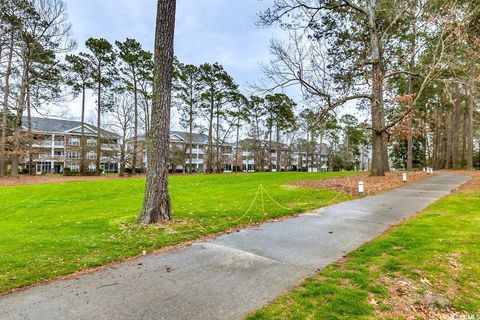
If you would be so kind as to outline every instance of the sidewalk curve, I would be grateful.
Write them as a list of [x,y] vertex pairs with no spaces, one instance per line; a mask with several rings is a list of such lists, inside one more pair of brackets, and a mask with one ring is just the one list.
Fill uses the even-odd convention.
[[423,209],[467,181],[469,177],[446,173],[440,173],[426,180],[406,185],[401,188],[381,194],[338,204],[299,216],[220,236],[214,239],[195,243],[188,247],[164,253],[153,254],[125,262],[70,280],[60,280],[26,289],[0,298],[0,319],[54,320],[81,319],[143,319],[147,320],[166,319],[239,319],[297,284],[307,276],[341,258],[345,253],[353,250],[382,233],[393,225]]

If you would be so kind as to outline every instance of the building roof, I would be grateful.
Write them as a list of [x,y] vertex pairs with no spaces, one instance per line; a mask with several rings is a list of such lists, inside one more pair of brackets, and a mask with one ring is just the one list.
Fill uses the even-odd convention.
[[[208,144],[208,135],[200,133],[192,133],[192,142],[195,144]],[[189,140],[189,134],[188,132],[176,131],[170,131],[170,135],[178,136],[180,139],[186,142]]]
[[[321,148],[317,145],[314,151],[314,153],[320,153],[320,149],[321,151],[321,155],[324,156],[328,156],[329,152],[329,147],[324,143],[322,143]],[[248,138],[240,141],[239,143],[241,147],[250,147],[255,144],[257,140],[252,138]],[[265,148],[267,148],[269,144],[269,140],[259,140],[258,142],[260,143],[260,147]],[[289,145],[284,143],[280,143],[281,147],[285,150],[289,149],[290,147]],[[276,142],[272,140],[272,148],[276,148]],[[297,152],[299,152],[299,150],[293,149]],[[301,153],[306,153],[306,150]],[[236,143],[235,146],[236,148]]]
[[[268,147],[270,143],[270,141],[268,140],[258,140],[251,138],[247,138],[240,141],[239,142],[240,146],[248,147],[253,145],[257,143],[260,143],[261,147]],[[286,149],[290,148],[289,147],[287,144],[280,142],[280,144],[281,148]],[[275,140],[272,140],[272,148],[276,148],[277,144]]]
[[[81,128],[81,121],[71,120],[61,118],[57,117],[31,117],[32,129],[33,132],[66,134],[75,132],[76,133],[80,132]],[[87,123],[85,123],[84,126],[87,134],[96,134],[97,130],[97,127]],[[101,129],[102,134],[103,136],[118,137],[118,135],[112,132],[107,130]],[[25,115],[22,119],[23,126],[26,128],[28,119]]]
[[[206,145],[208,144],[208,135],[201,133],[192,133],[192,142],[193,144]],[[189,134],[188,132],[179,131],[171,130],[170,133],[170,137],[172,140],[176,138],[184,142],[188,142]],[[233,144],[224,141],[223,146],[233,146]],[[142,135],[137,138],[141,140],[146,138]],[[215,144],[215,139],[213,139],[213,143]]]

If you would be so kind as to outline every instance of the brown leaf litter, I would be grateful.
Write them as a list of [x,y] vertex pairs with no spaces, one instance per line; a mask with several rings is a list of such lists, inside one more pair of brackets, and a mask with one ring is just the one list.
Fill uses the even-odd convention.
[[[353,195],[358,195],[358,182],[364,181],[365,195],[372,195],[400,187],[405,184],[403,181],[403,172],[389,172],[384,176],[379,177],[375,176],[370,176],[367,174],[363,174],[350,176],[340,177],[329,179],[297,182],[289,184],[290,186],[299,187],[326,189],[332,189],[337,191],[341,191]],[[424,180],[430,176],[423,172],[419,172],[416,171],[407,173],[408,183]]]

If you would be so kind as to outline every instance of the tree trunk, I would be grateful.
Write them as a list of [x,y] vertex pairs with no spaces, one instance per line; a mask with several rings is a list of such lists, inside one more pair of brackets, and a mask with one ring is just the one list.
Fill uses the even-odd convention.
[[28,86],[27,89],[26,101],[27,111],[27,122],[28,138],[29,142],[28,151],[28,157],[29,167],[28,172],[29,170],[29,175],[34,175],[33,166],[32,148],[33,140],[32,130],[31,109],[31,99],[30,90]]
[[210,101],[209,120],[208,139],[207,154],[208,152],[207,167],[207,173],[212,173],[213,171],[213,128],[214,108],[215,108],[214,103],[214,89],[215,88],[211,87],[210,92]]
[[276,147],[277,161],[276,165],[277,169],[277,172],[281,172],[281,160],[282,152],[280,144],[280,132],[279,125],[277,122],[276,129]]
[[138,95],[137,82],[137,78],[135,70],[132,71],[133,76],[134,94],[134,131],[133,144],[132,165],[132,174],[135,175],[137,174],[136,167],[137,167],[138,145]]
[[221,172],[220,155],[220,135],[219,131],[220,127],[219,116],[220,111],[219,109],[219,105],[217,102],[216,113],[216,153],[215,157],[216,161],[215,169],[216,173],[217,173]]
[[[96,173],[97,175],[101,175],[101,166],[100,168],[101,160],[101,108],[101,79],[98,80],[97,97],[98,101],[97,102],[97,136],[96,157]],[[100,69],[98,69],[98,74],[100,78]]]
[[188,139],[189,151],[189,166],[188,173],[191,174],[192,172],[193,154],[193,124],[192,117],[190,114],[189,125],[189,135]]
[[254,142],[255,148],[255,152],[254,159],[255,157],[255,162],[254,167],[255,165],[255,171],[258,171],[263,172],[264,170],[264,166],[263,155],[261,151],[262,148],[260,138],[260,130],[259,117],[258,112],[255,116],[255,131],[256,129],[255,136],[255,144]]
[[453,169],[460,169],[459,156],[459,132],[461,128],[459,127],[460,119],[461,99],[461,95],[459,85],[455,83],[454,92],[455,96],[453,116],[452,127],[452,165]]
[[[235,172],[238,172],[238,168],[243,165],[243,157],[241,158],[239,142],[240,130],[240,115],[237,120],[236,135],[236,141],[235,168]],[[248,162],[247,164],[247,170],[248,168]]]
[[473,113],[475,101],[474,99],[475,89],[475,84],[471,79],[472,83],[469,86],[469,93],[467,103],[467,110],[466,117],[467,121],[466,130],[466,139],[467,143],[466,158],[466,162],[467,170],[473,170],[473,151],[474,147],[473,130]]
[[190,88],[189,115],[189,137],[188,141],[189,145],[189,166],[188,173],[191,174],[192,172],[193,152],[192,147],[193,149],[193,115],[194,109],[193,111],[194,106],[193,97],[193,78],[191,75],[190,80]]
[[465,108],[462,108],[460,116],[462,118],[461,121],[461,143],[460,162],[460,168],[463,168],[466,164],[467,141],[467,131],[468,121],[467,117],[468,99],[465,102]]
[[24,65],[22,76],[21,86],[18,100],[17,104],[16,115],[16,123],[13,136],[14,136],[14,143],[13,150],[12,163],[11,176],[15,178],[19,178],[18,164],[19,166],[19,159],[21,155],[21,149],[19,145],[22,133],[22,118],[25,107],[27,93],[28,81],[28,65]]
[[408,171],[412,171],[413,167],[413,137],[412,116],[408,114],[407,123],[407,166],[406,170]]
[[5,76],[3,98],[3,106],[2,123],[2,127],[0,151],[0,177],[3,177],[5,173],[6,152],[7,132],[8,118],[9,110],[8,105],[8,101],[10,94],[10,78],[12,71],[13,50],[14,42],[14,37],[12,32],[11,34],[9,51],[6,71]]
[[[319,152],[319,171],[322,171],[322,160],[323,144],[323,130],[322,133],[320,135]],[[362,156],[363,158],[363,155]]]
[[176,0],[158,0],[157,7],[157,11],[155,45],[155,75],[151,123],[151,128],[148,135],[147,151],[148,159],[147,177],[144,204],[139,221],[144,224],[156,223],[162,220],[172,220],[170,199],[168,188],[169,131],[170,129],[170,116],[172,85],[174,50],[173,44],[174,36],[175,20]]
[[81,118],[81,148],[80,171],[81,175],[85,175],[86,173],[86,151],[85,130],[85,110],[86,88],[86,84],[82,82],[82,97]]
[[384,141],[384,133],[383,133],[385,122],[384,116],[383,91],[383,79],[384,73],[382,63],[380,37],[379,33],[377,29],[376,21],[377,1],[375,0],[370,0],[370,4],[368,7],[368,16],[370,27],[371,59],[372,61],[372,91],[371,108],[372,134],[372,162],[371,175],[376,176],[384,176],[387,169],[388,171],[388,159],[385,159],[386,153],[386,147]]
[[446,169],[450,169],[452,165],[452,152],[453,130],[453,126],[454,127],[452,123],[453,117],[453,110],[448,110],[446,116],[445,132],[446,152],[445,167]]
[[[411,74],[408,77],[408,90],[409,100],[408,104],[409,112],[407,120],[407,171],[412,171],[413,167],[413,117],[414,85],[414,79],[413,74],[415,67],[416,43],[416,22],[414,19],[412,27],[413,30],[412,41],[410,48],[410,53],[409,70]],[[412,11],[411,14],[415,14],[417,3],[415,2],[411,7]]]
[[[272,172],[273,170],[273,165],[272,148],[272,135],[273,127],[274,126],[270,125],[269,132],[269,143],[268,148],[269,148],[268,152],[269,166],[269,171]],[[278,152],[277,153],[278,155]]]
[[308,173],[309,165],[309,151],[310,143],[309,139],[310,141],[309,134],[309,129],[307,129],[306,144],[306,170]]
[[[437,170],[439,168],[440,150],[440,144],[439,142],[441,138],[441,132],[439,129],[439,127],[438,112],[435,112],[434,126],[433,133],[433,137],[432,142],[433,144],[432,149],[433,147],[432,156],[432,165],[433,169]],[[426,160],[426,156],[424,151],[425,160]],[[423,163],[424,166],[426,166],[426,163]]]
[[119,177],[123,177],[125,176],[126,158],[125,153],[126,155],[126,134],[125,136],[126,131],[124,127],[123,132],[122,143],[120,147],[120,160]]

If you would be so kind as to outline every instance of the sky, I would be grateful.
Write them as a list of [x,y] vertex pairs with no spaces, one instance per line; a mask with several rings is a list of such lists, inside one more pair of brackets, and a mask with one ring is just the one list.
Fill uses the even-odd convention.
[[[269,7],[273,0],[177,0],[177,7],[175,39],[175,53],[182,62],[199,65],[205,62],[213,63],[218,61],[244,89],[251,83],[258,81],[262,76],[260,68],[261,62],[266,63],[270,60],[269,49],[269,41],[276,36],[274,28],[262,28],[256,26],[259,12]],[[104,38],[112,42],[129,38],[134,38],[141,42],[145,49],[153,50],[156,10],[156,0],[66,0],[74,38],[78,41],[78,51],[84,50],[84,43],[89,37]],[[63,113],[68,108],[68,116],[79,117],[80,108],[78,101],[71,101],[60,107]],[[89,109],[93,109],[94,99],[88,99]]]

